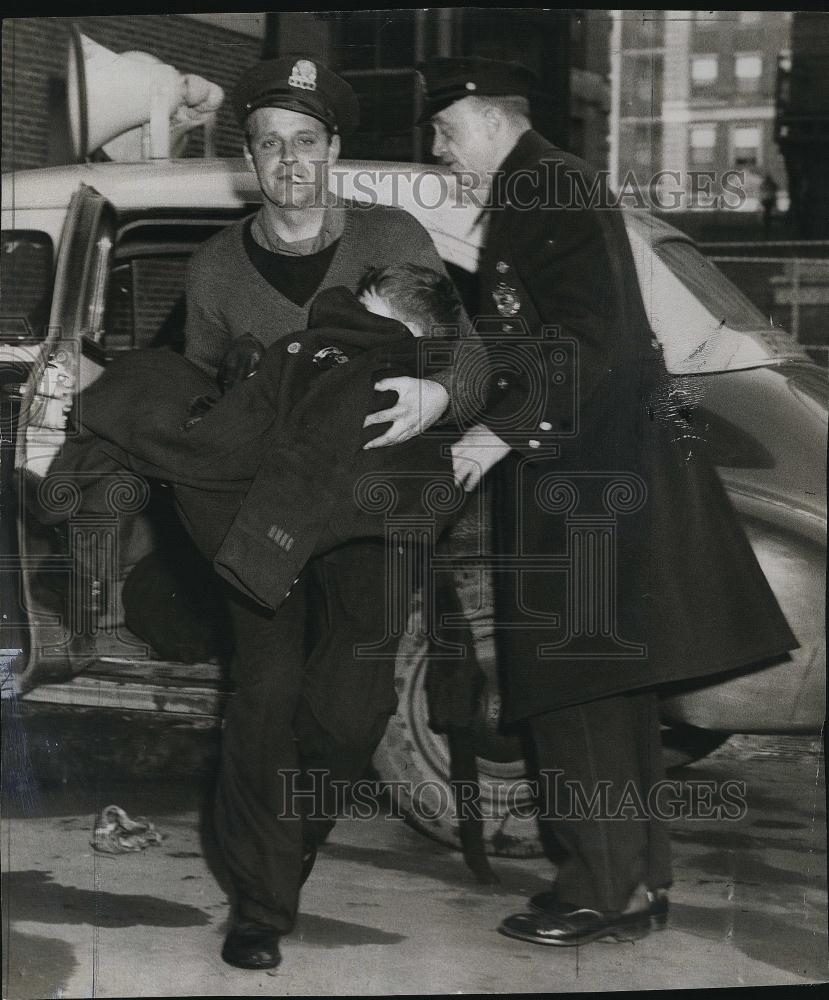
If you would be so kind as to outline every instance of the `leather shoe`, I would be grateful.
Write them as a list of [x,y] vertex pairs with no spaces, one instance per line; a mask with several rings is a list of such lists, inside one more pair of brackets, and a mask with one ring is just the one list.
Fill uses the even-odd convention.
[[244,969],[268,969],[277,967],[282,959],[279,949],[279,932],[272,926],[252,920],[235,919],[226,937],[222,951],[222,958],[227,964]]
[[533,943],[555,946],[577,946],[605,938],[620,940],[635,940],[646,936],[650,930],[650,911],[646,909],[629,913],[605,912],[579,907],[560,901],[556,912],[514,914],[503,921],[497,930],[504,935]]
[[[657,889],[647,892],[649,905],[650,929],[656,931],[666,929],[669,911],[669,899],[666,889]],[[559,910],[559,900],[555,889],[535,894],[529,901],[529,909],[535,913],[543,915],[550,913],[557,914]]]

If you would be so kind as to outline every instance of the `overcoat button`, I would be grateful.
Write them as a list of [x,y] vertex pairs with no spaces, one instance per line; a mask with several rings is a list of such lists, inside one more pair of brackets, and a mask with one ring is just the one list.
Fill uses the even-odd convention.
[[552,424],[547,421],[542,421],[539,426],[542,431],[548,431],[552,430]]
[[301,350],[301,346],[299,342],[293,342],[288,345],[287,349],[288,353],[295,354]]
[[535,439],[531,439],[527,442],[530,448],[538,448],[541,446],[541,442]]

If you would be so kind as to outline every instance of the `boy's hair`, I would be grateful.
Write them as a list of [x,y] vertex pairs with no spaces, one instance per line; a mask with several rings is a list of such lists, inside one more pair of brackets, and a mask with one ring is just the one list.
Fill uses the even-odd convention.
[[357,296],[369,291],[383,298],[403,322],[414,322],[422,327],[425,335],[431,335],[433,326],[439,325],[446,326],[457,325],[463,307],[451,279],[428,267],[407,263],[368,269],[359,282]]

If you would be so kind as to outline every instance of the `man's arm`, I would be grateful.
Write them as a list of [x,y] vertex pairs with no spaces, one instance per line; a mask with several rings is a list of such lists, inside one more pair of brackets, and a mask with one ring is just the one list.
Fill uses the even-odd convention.
[[[480,339],[472,329],[468,315],[462,306],[458,321],[458,339],[445,342],[452,359],[446,366],[429,372],[428,377],[423,379],[403,377],[384,380],[376,385],[377,391],[392,390],[398,392],[398,399],[393,407],[368,416],[364,426],[392,421],[392,426],[382,435],[367,443],[366,448],[382,447],[403,442],[436,424],[469,425],[480,404],[476,404],[471,380],[467,377],[471,367],[464,362],[468,349],[483,345]],[[451,278],[427,231],[414,217],[407,215],[406,233],[401,237],[407,262],[430,268]]]
[[186,290],[186,316],[184,346],[184,357],[215,379],[219,367],[232,342],[231,333],[213,301],[213,269],[210,260],[198,251],[191,260],[187,271]]

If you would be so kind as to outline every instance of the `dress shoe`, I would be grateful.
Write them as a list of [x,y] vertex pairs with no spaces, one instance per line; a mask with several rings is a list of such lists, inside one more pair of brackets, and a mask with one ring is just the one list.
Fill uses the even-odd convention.
[[239,968],[250,969],[268,969],[277,967],[281,960],[279,948],[279,934],[275,927],[255,921],[243,919],[235,919],[228,933],[222,951],[222,958],[226,963]]
[[[648,902],[648,909],[651,930],[664,930],[667,925],[669,910],[669,899],[666,889],[657,889],[647,892]],[[555,889],[535,894],[529,901],[529,909],[537,914],[544,915],[550,913],[555,914],[559,912],[559,900]]]
[[504,935],[533,943],[564,947],[581,945],[605,938],[620,940],[632,940],[644,937],[650,932],[650,910],[646,909],[625,913],[615,911],[603,912],[559,902],[556,911],[514,914],[503,921],[497,930]]

